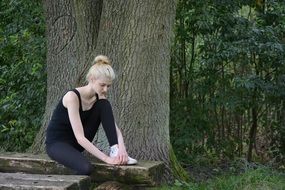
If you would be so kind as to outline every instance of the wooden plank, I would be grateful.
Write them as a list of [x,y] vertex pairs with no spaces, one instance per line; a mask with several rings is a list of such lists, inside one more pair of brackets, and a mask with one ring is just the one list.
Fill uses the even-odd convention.
[[90,177],[86,176],[72,175],[52,175],[36,174],[14,173],[0,173],[0,189],[11,190],[67,190],[85,190],[89,189],[90,185]]
[[38,154],[18,153],[7,152],[3,153],[0,153],[0,172],[22,172],[34,174],[72,174],[72,171],[59,164],[55,164],[55,162],[51,160],[50,160],[48,156],[44,154]]
[[[92,162],[95,169],[91,176],[91,180],[95,182],[112,181],[117,181],[125,184],[129,184],[141,186],[154,186],[159,184],[160,182],[164,167],[163,163],[158,161],[139,161],[138,165],[128,166],[116,166],[98,162]],[[22,172],[36,174],[72,174],[72,172],[68,169],[48,158],[48,156],[43,154],[39,155],[24,153],[0,153],[0,172]]]

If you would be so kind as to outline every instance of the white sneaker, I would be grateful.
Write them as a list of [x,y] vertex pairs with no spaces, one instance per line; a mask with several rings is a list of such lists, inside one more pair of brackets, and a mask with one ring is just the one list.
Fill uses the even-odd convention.
[[[112,145],[114,146],[110,147],[110,157],[116,157],[118,153],[118,149],[119,150],[117,146],[118,145]],[[137,160],[132,158],[128,156],[128,160],[127,165],[133,165],[137,164]]]

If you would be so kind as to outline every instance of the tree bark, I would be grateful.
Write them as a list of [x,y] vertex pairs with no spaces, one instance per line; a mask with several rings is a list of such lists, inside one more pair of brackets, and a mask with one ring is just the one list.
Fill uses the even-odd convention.
[[91,61],[94,57],[94,52],[96,45],[100,20],[102,4],[102,0],[88,0],[84,1],[70,0],[60,1],[44,0],[43,5],[45,10],[46,24],[47,48],[47,96],[45,112],[42,126],[35,139],[34,143],[30,149],[33,152],[44,152],[45,131],[53,110],[63,94],[69,89],[73,88],[84,82],[84,74],[87,69],[89,69]]
[[[169,87],[170,47],[175,16],[176,0],[159,0],[155,1],[149,0],[144,1],[132,0],[104,1],[95,0],[81,1],[59,1],[45,0],[44,5],[46,12],[48,48],[47,60],[48,88],[45,116],[42,129],[38,134],[31,149],[34,152],[42,152],[44,148],[44,140],[45,130],[54,107],[61,97],[66,91],[83,83],[86,72],[95,56],[99,54],[107,55],[111,60],[117,76],[108,97],[112,105],[117,124],[121,128],[127,149],[130,155],[140,160],[162,160],[166,165],[165,179],[170,179],[171,175],[169,151],[170,147],[169,126]],[[100,132],[95,141],[100,144],[106,144],[106,140],[102,140],[103,137]]]
[[256,142],[256,136],[258,124],[258,114],[257,107],[256,96],[257,90],[255,87],[254,91],[253,100],[253,106],[251,110],[252,118],[252,123],[249,134],[249,144],[247,158],[248,162],[251,162],[252,160],[252,153],[254,146]]
[[[152,160],[162,160],[166,163],[167,169],[166,177],[170,175],[170,168],[169,147],[170,143],[169,132],[169,80],[170,58],[170,45],[175,15],[175,1],[171,0],[144,1],[124,0],[120,1],[104,1],[103,5],[99,36],[95,54],[106,54],[111,58],[114,68],[117,74],[117,78],[114,82],[109,97],[112,103],[115,116],[118,125],[122,130],[128,152],[132,156],[139,159]],[[103,135],[98,135],[97,141],[104,142],[104,140],[100,139]]]
[[280,130],[278,130],[280,134],[279,136],[281,144],[280,147],[281,151],[279,151],[284,153],[285,151],[285,100],[282,100],[281,103],[281,113],[280,124],[281,122]]

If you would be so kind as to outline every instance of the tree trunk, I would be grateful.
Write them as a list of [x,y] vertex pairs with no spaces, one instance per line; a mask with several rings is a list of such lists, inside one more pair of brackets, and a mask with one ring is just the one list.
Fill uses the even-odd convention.
[[252,123],[249,134],[249,145],[248,150],[247,159],[250,163],[252,160],[252,150],[253,150],[256,138],[257,128],[258,123],[257,125],[258,118],[256,117],[258,116],[257,113],[257,109],[256,100],[254,97],[254,104],[252,110]]
[[46,22],[47,50],[47,98],[45,112],[42,126],[35,139],[34,143],[30,149],[33,152],[44,152],[45,131],[53,110],[63,94],[68,90],[75,87],[84,82],[84,73],[90,66],[91,61],[94,57],[94,52],[96,45],[100,20],[102,5],[102,0],[87,0],[83,1],[71,0],[60,1],[44,0],[43,4],[45,11]]
[[[176,2],[174,0],[140,1],[129,0],[107,1],[59,1],[45,0],[44,4],[46,12],[47,24],[48,52],[47,58],[48,90],[45,117],[42,128],[38,135],[32,148],[33,152],[43,151],[44,135],[45,129],[55,105],[66,91],[83,83],[85,72],[94,57],[99,54],[105,54],[110,58],[118,78],[113,83],[108,97],[112,105],[117,124],[122,130],[126,146],[130,155],[141,160],[161,160],[165,162],[167,169],[164,179],[168,179],[171,175],[169,151],[170,147],[169,128],[169,79],[170,57],[170,45],[172,34],[172,28],[174,23]],[[105,141],[100,134],[95,140],[103,145]]]
[[280,117],[281,122],[280,120],[281,125],[279,130],[277,131],[281,131],[279,133],[281,134],[279,135],[281,144],[280,147],[281,151],[279,151],[284,153],[285,151],[285,100],[282,100],[281,103],[281,119]]
[[[170,45],[175,15],[175,1],[170,0],[144,1],[122,0],[120,1],[104,1],[100,26],[100,30],[96,50],[96,54],[106,54],[111,58],[113,66],[117,74],[117,78],[114,82],[108,98],[111,100],[117,123],[122,130],[128,152],[132,156],[139,159],[152,160],[162,160],[166,163],[167,169],[166,177],[170,175],[170,168],[169,147],[170,143],[169,132],[169,93]],[[98,135],[97,141],[102,142],[105,140],[99,139],[104,135]]]

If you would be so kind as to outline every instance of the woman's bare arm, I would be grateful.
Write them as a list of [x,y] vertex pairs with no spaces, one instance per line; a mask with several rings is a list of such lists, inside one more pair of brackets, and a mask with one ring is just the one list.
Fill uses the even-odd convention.
[[67,108],[69,117],[73,132],[75,135],[77,141],[83,148],[96,157],[101,160],[107,163],[112,164],[117,164],[120,163],[113,158],[111,158],[102,152],[92,143],[84,136],[83,126],[80,118],[79,109],[79,102],[78,98],[76,94],[72,92],[68,92],[63,98],[63,105]]

